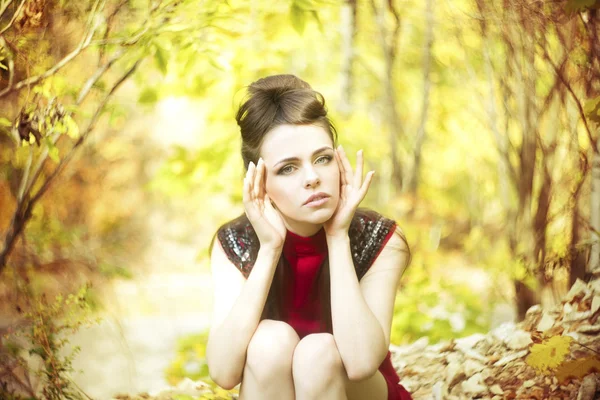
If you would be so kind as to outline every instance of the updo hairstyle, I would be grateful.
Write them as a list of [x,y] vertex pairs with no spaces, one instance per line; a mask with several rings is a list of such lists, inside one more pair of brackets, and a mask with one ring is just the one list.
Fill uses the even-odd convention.
[[236,116],[236,120],[241,132],[242,142],[242,157],[246,171],[251,160],[256,164],[260,156],[260,148],[267,133],[278,126],[283,124],[298,125],[314,125],[319,126],[326,130],[335,146],[337,135],[335,128],[327,115],[327,110],[324,97],[318,92],[313,90],[308,83],[293,75],[286,74],[282,75],[274,75],[259,79],[248,87],[248,96],[238,110]]

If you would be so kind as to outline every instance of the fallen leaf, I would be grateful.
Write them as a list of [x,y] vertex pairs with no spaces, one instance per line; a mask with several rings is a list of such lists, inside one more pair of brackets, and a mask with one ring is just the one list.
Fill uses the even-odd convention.
[[556,376],[559,382],[563,383],[570,378],[580,379],[592,372],[600,372],[600,359],[596,357],[587,357],[580,359],[574,360],[563,363],[556,371]]
[[550,369],[554,369],[562,363],[565,357],[569,352],[571,343],[573,339],[568,336],[554,336],[538,344],[531,345],[530,353],[526,359],[527,364],[543,373],[547,373]]

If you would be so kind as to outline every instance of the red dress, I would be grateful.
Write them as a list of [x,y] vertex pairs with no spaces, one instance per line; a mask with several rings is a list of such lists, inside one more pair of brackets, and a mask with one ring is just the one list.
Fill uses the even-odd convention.
[[[320,321],[320,308],[319,297],[312,292],[316,287],[316,280],[317,274],[327,256],[327,249],[324,230],[322,228],[317,234],[311,237],[302,237],[288,231],[284,245],[283,254],[291,269],[286,292],[288,295],[286,299],[288,315],[286,322],[292,326],[301,339],[309,334],[322,332]],[[388,391],[388,400],[412,400],[411,394],[399,383],[400,379],[391,362],[391,354],[389,350],[387,355],[378,369],[386,380]],[[395,230],[390,229],[383,242],[382,249]]]

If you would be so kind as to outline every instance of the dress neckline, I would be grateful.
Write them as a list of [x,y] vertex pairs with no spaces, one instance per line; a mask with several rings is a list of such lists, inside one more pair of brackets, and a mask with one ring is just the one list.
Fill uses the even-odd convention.
[[327,253],[327,247],[324,228],[321,228],[316,234],[306,237],[298,235],[288,230],[286,234],[283,251],[285,257],[289,260],[293,258],[297,258],[298,256],[317,255],[323,255]]

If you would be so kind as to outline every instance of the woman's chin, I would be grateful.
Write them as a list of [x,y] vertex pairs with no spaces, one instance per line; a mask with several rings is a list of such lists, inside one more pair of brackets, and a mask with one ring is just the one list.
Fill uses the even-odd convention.
[[322,209],[315,212],[309,217],[309,222],[316,224],[323,224],[329,220],[333,215],[334,214],[334,210],[324,209]]
[[[335,210],[328,207],[326,208],[324,207],[319,209],[313,210],[308,213],[304,212],[291,214],[287,214],[287,220],[292,224],[303,224],[322,225],[330,219],[334,215]],[[285,212],[282,214],[286,215]]]

